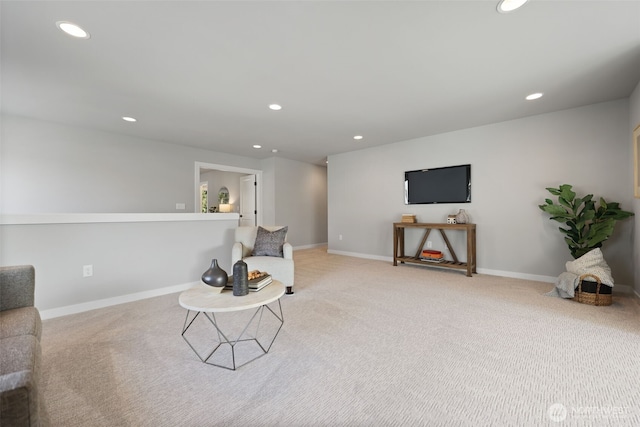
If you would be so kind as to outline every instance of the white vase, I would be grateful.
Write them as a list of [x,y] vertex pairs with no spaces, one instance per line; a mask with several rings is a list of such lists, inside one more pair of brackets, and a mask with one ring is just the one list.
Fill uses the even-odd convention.
[[469,223],[471,219],[467,212],[463,209],[460,209],[458,213],[456,215],[456,223],[460,224],[464,224]]

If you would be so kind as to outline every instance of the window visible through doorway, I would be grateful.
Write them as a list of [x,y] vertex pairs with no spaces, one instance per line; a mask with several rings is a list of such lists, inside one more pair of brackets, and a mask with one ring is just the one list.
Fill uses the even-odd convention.
[[203,213],[207,213],[208,211],[208,182],[203,182],[201,183],[200,184],[200,212]]

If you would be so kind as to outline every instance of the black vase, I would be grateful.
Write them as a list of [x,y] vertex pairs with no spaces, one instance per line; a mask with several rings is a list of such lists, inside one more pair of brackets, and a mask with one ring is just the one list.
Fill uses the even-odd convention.
[[217,259],[212,259],[211,265],[209,269],[204,272],[202,276],[202,281],[208,285],[215,287],[223,287],[227,284],[228,280],[228,276],[226,272],[218,266]]
[[244,296],[249,293],[248,286],[248,266],[243,260],[239,260],[234,264],[233,269],[233,296]]

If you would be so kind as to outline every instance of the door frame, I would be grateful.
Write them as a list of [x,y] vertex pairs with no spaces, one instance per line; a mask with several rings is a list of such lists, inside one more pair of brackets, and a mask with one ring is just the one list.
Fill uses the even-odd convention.
[[200,181],[200,175],[202,170],[215,170],[225,172],[243,173],[249,175],[256,175],[256,209],[257,213],[256,218],[256,223],[261,226],[262,222],[262,176],[263,172],[260,170],[208,163],[196,161],[194,171],[194,185],[195,189],[194,193],[195,197],[194,202],[195,212],[199,213]]

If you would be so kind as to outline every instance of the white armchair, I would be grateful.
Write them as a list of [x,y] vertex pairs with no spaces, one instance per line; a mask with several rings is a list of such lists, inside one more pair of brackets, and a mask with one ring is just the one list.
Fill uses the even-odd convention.
[[[286,286],[286,294],[293,294],[294,276],[294,266],[292,246],[286,240],[286,233],[284,238],[284,242],[282,246],[282,257],[276,256],[252,255],[258,232],[258,226],[239,226],[235,232],[235,242],[232,249],[232,266],[241,258],[247,265],[249,271],[254,270],[266,271],[276,280],[278,280]],[[271,232],[280,230],[284,226],[262,226],[262,228]]]

